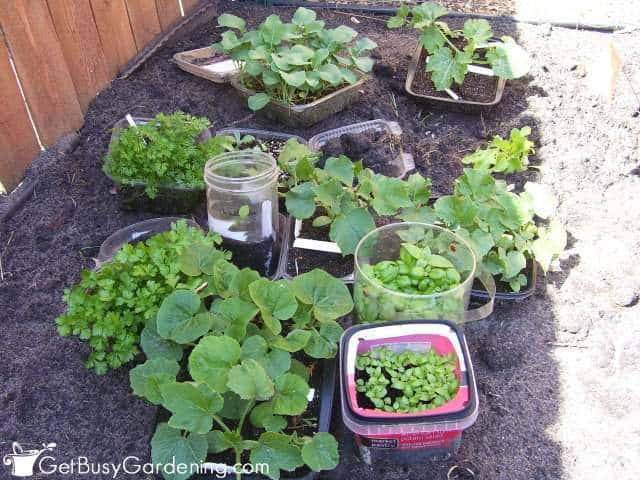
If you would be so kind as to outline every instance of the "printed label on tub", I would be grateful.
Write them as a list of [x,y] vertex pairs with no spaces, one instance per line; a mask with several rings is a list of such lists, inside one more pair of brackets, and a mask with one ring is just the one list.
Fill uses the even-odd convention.
[[384,448],[389,449],[393,448],[404,449],[420,449],[434,447],[440,448],[446,447],[461,434],[461,430],[454,430],[450,431],[440,431],[424,432],[408,434],[388,434],[377,436],[360,437],[360,440],[363,446],[374,448]]

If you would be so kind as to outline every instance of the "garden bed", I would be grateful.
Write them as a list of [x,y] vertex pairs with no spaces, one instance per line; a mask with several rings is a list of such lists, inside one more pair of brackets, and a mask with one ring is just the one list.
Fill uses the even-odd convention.
[[[527,302],[500,307],[500,321],[467,326],[472,360],[477,372],[481,410],[477,424],[466,433],[458,458],[402,470],[389,462],[370,469],[358,461],[350,438],[334,408],[332,430],[341,443],[342,464],[323,478],[442,479],[453,465],[467,466],[483,478],[559,478],[574,466],[576,457],[563,457],[561,444],[547,432],[558,427],[562,389],[569,387],[560,378],[574,378],[571,359],[558,360],[554,342],[577,340],[568,329],[589,330],[602,345],[609,341],[595,328],[601,323],[628,325],[620,308],[576,308],[576,302],[603,277],[591,267],[601,263],[600,254],[584,244],[601,240],[594,231],[624,239],[624,223],[619,215],[621,204],[638,193],[632,172],[637,165],[628,130],[637,138],[636,105],[631,94],[616,100],[614,114],[583,92],[579,63],[583,49],[595,50],[602,35],[524,25],[524,45],[537,53],[534,63],[535,82],[525,79],[510,82],[502,102],[484,119],[451,113],[433,113],[404,94],[404,79],[416,39],[413,32],[399,31],[390,36],[382,22],[360,18],[353,26],[379,43],[377,72],[352,107],[308,129],[290,128],[250,115],[245,103],[230,86],[219,86],[179,70],[170,60],[174,53],[208,45],[219,38],[211,9],[179,33],[127,80],[115,80],[89,107],[77,146],[66,156],[53,147],[32,166],[31,175],[40,179],[33,197],[0,227],[2,268],[0,308],[4,319],[5,348],[0,349],[0,359],[6,376],[0,398],[7,419],[0,428],[1,439],[25,438],[58,442],[60,458],[81,455],[113,462],[130,454],[148,459],[155,410],[130,393],[127,368],[99,377],[83,368],[87,348],[77,340],[57,337],[53,319],[63,311],[62,289],[76,282],[82,268],[90,266],[103,240],[116,229],[157,214],[121,211],[101,166],[113,124],[127,113],[142,117],[178,110],[209,117],[217,130],[231,125],[290,131],[306,138],[325,130],[376,118],[396,119],[401,125],[418,170],[434,181],[434,193],[448,193],[462,169],[459,158],[485,143],[495,132],[505,136],[512,126],[533,125],[536,143],[542,142],[545,166],[554,170],[548,181],[571,190],[563,215],[580,227],[580,239],[568,267],[575,267],[579,275],[553,274],[549,297],[541,286]],[[597,349],[563,349],[571,358],[584,359],[584,381],[606,386],[609,364],[599,344]],[[623,411],[634,399],[625,390],[611,410],[586,394],[585,409],[592,405],[619,429],[623,440],[634,438],[611,412]],[[287,10],[264,8],[253,4],[227,3],[217,10],[237,13],[255,24],[272,12],[287,16]],[[573,434],[563,428],[563,446],[574,452],[591,451],[577,423]],[[325,12],[320,14],[332,27],[350,21],[348,16]],[[518,35],[511,24],[497,24],[496,33]],[[204,204],[193,215],[204,226],[206,211]],[[568,55],[553,55],[559,44],[569,49]],[[602,191],[615,196],[603,206]],[[638,36],[628,35],[629,53]],[[595,291],[593,302],[601,301],[601,292]],[[608,268],[619,268],[617,256]],[[607,446],[607,454],[620,453]],[[611,159],[604,164],[595,158]]]

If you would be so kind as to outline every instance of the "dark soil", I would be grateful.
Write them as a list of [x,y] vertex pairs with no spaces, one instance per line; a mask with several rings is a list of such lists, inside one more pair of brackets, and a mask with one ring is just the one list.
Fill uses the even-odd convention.
[[401,153],[400,145],[398,139],[383,132],[375,131],[367,131],[359,133],[347,133],[335,138],[329,139],[322,148],[322,153],[325,161],[327,157],[336,157],[340,155],[345,155],[354,161],[362,159],[364,167],[372,169],[375,173],[379,173],[389,176],[393,176],[397,174],[398,167],[390,162]]
[[[343,425],[339,408],[334,408],[332,431],[340,442],[341,463],[337,470],[321,475],[325,479],[446,480],[449,469],[457,465],[472,469],[478,478],[496,480],[552,480],[568,478],[632,478],[637,468],[637,412],[631,407],[640,401],[638,374],[640,344],[639,309],[640,248],[637,232],[640,216],[640,177],[631,173],[638,167],[638,101],[630,86],[637,90],[639,32],[615,35],[510,23],[493,23],[496,35],[510,34],[533,55],[530,75],[507,84],[503,100],[491,113],[479,116],[434,111],[404,94],[405,74],[417,40],[414,32],[404,29],[388,33],[381,21],[359,18],[356,25],[347,14],[319,12],[332,28],[346,22],[378,43],[377,62],[388,75],[377,75],[363,87],[359,102],[307,130],[293,129],[305,138],[338,126],[379,118],[399,121],[418,170],[433,180],[435,193],[450,193],[453,181],[461,172],[460,157],[484,145],[493,134],[507,135],[511,128],[529,125],[545,170],[542,177],[560,196],[559,218],[573,235],[561,265],[564,270],[540,279],[535,294],[524,302],[499,303],[491,319],[464,326],[479,387],[480,414],[475,424],[464,433],[459,454],[447,460],[399,468],[393,461],[368,466],[359,459],[351,433]],[[283,126],[252,114],[232,88],[190,75],[168,61],[175,52],[207,46],[220,38],[211,9],[181,31],[128,79],[116,80],[90,104],[77,147],[65,155],[60,145],[49,149],[33,165],[30,175],[40,182],[22,208],[0,225],[0,308],[2,323],[0,410],[0,455],[9,454],[10,442],[56,442],[55,457],[64,462],[83,455],[97,462],[116,462],[133,454],[147,462],[156,409],[130,393],[127,367],[99,377],[83,367],[89,349],[76,338],[59,338],[53,319],[63,311],[62,291],[77,281],[83,268],[93,265],[88,255],[113,231],[155,214],[120,211],[110,182],[100,171],[113,124],[127,113],[146,117],[178,110],[208,117],[216,128],[241,125],[280,130]],[[592,97],[585,85],[585,52],[600,52],[612,40],[625,55],[625,68],[612,101]],[[291,9],[264,8],[252,3],[226,2],[218,9],[245,17],[253,27],[271,13],[290,15]],[[204,225],[205,205],[194,215]]]

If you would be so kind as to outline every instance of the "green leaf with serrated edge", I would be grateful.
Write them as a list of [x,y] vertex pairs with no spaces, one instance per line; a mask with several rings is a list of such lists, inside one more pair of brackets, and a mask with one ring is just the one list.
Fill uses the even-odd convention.
[[224,259],[224,253],[202,242],[198,242],[186,246],[180,255],[179,260],[180,270],[187,275],[192,276],[198,276],[203,273],[209,275],[213,274],[213,265],[219,260]]
[[315,201],[325,207],[326,210],[330,213],[340,211],[341,203],[343,199],[346,195],[342,184],[337,178],[331,178],[321,183],[313,186],[313,191],[315,195]]
[[235,279],[239,272],[239,269],[233,264],[225,260],[220,260],[214,264],[214,272],[212,278],[214,286],[219,295],[224,298],[230,297],[234,294],[233,287]]
[[292,359],[290,370],[290,372],[299,376],[308,382],[310,378],[311,374],[310,369],[301,362],[295,359]]
[[260,278],[260,275],[256,271],[249,268],[242,268],[233,279],[230,286],[230,289],[234,296],[236,296],[245,301],[250,302],[252,301],[249,291],[249,285],[254,281]]
[[319,320],[334,320],[344,316],[351,312],[353,308],[353,302],[348,289],[343,282],[335,278],[323,270],[315,269],[310,272],[305,273],[294,278],[290,283],[291,288],[298,299],[303,303],[312,306],[314,317]]
[[305,353],[311,357],[319,359],[324,358],[333,358],[337,353],[337,345],[322,336],[317,331],[313,330],[308,343],[304,349]]
[[265,359],[263,364],[269,376],[274,380],[289,370],[291,365],[291,355],[286,351],[279,349],[271,350]]
[[[159,423],[151,441],[151,460],[154,465],[199,465],[205,460],[207,453],[207,439],[205,435],[191,434],[187,436],[183,436],[182,432],[169,426],[167,423]],[[160,468],[163,476],[166,480],[187,480],[192,474],[188,471],[182,474],[178,469],[174,469],[173,474],[171,469]]]
[[473,168],[480,169],[488,169],[492,168],[495,164],[497,156],[497,150],[494,149],[488,150],[478,150],[471,154],[465,156],[461,161],[465,164],[469,164],[473,165]]
[[342,214],[338,215],[332,222],[329,235],[330,239],[338,244],[343,256],[353,254],[358,243],[366,234],[375,229],[375,222],[371,214],[365,208],[355,208],[347,213],[346,215]]
[[182,344],[192,342],[206,333],[212,325],[212,318],[208,312],[198,313],[198,311],[201,307],[201,301],[199,296],[195,292],[188,290],[177,290],[164,299],[157,316],[157,327],[159,335],[162,337]]
[[174,382],[180,368],[176,361],[164,358],[148,359],[146,362],[135,367],[129,372],[130,383],[134,394],[144,398],[153,404],[159,405],[162,401],[160,391],[160,386],[165,383],[169,383]]
[[271,97],[267,94],[263,92],[257,93],[248,98],[248,104],[249,108],[253,111],[257,111],[263,108],[271,101]]
[[224,334],[240,341],[246,336],[246,328],[249,322],[258,314],[259,310],[253,303],[245,301],[239,298],[232,297],[222,300],[217,300],[212,303],[211,308],[211,313],[215,319],[214,322],[218,325],[224,325]]
[[471,58],[463,52],[458,52],[454,55],[448,47],[444,46],[439,48],[436,52],[431,55],[426,66],[426,71],[431,73],[431,80],[438,91],[444,90],[450,88],[454,81],[459,84],[463,83]]
[[237,16],[230,14],[224,13],[218,17],[218,25],[222,27],[231,28],[236,29],[240,31],[244,31],[246,27],[246,22],[241,18]]
[[171,427],[188,431],[199,434],[205,434],[211,430],[213,423],[213,416],[223,407],[223,399],[220,394],[212,390],[206,384],[200,384],[172,382],[160,385],[163,406],[173,413],[168,423]]
[[423,29],[420,37],[420,41],[423,47],[429,54],[433,54],[440,48],[445,45],[446,41],[441,33],[439,28],[435,25],[429,25]]
[[286,373],[275,379],[275,394],[272,399],[273,409],[275,414],[286,415],[298,415],[303,413],[306,409],[308,403],[307,396],[309,392],[309,387],[304,379],[294,374]]
[[300,448],[292,443],[292,438],[284,434],[272,432],[265,432],[260,436],[259,441],[260,445],[252,450],[250,456],[250,460],[252,464],[265,464],[269,465],[267,476],[274,480],[279,480],[281,470],[289,471],[293,471],[304,464],[301,456],[301,452]]
[[342,156],[328,158],[325,163],[324,170],[330,177],[338,179],[342,183],[347,186],[352,186],[354,177],[353,172],[353,163],[348,157],[341,155]]
[[530,68],[530,60],[529,56],[525,50],[514,42],[513,39],[503,37],[504,42],[494,48],[487,50],[486,58],[491,65],[494,73],[501,78],[510,79],[519,78],[527,74]]
[[286,419],[281,416],[274,415],[273,410],[273,406],[271,402],[265,402],[257,405],[251,412],[250,417],[250,421],[253,426],[257,428],[263,428],[268,431],[273,432],[278,432],[284,429],[287,425]]
[[390,17],[386,24],[387,28],[394,29],[404,26],[405,22],[406,22],[405,18],[403,18],[396,16]]
[[313,190],[313,184],[310,182],[305,182],[289,190],[286,195],[286,209],[291,215],[298,219],[304,219],[312,217],[316,209],[315,198],[315,194]]
[[440,5],[436,3],[432,2],[426,2],[416,6],[413,10],[413,15],[421,20],[429,23],[434,22],[439,18],[447,14],[447,9]]
[[513,250],[508,252],[504,258],[504,276],[507,280],[517,276],[526,266],[526,259],[523,253],[518,251]]
[[406,181],[408,188],[408,196],[415,205],[426,205],[429,200],[431,193],[431,180],[424,177],[418,173],[411,174]]
[[426,206],[424,206],[417,208],[415,207],[403,208],[397,216],[399,218],[406,222],[418,222],[423,223],[432,224],[436,222],[437,218],[435,211],[431,208]]
[[241,418],[248,407],[250,403],[248,400],[242,400],[236,393],[229,391],[227,391],[222,394],[224,402],[223,407],[218,413],[219,416],[226,419],[237,420]]
[[448,227],[465,226],[472,225],[477,213],[477,207],[471,202],[463,198],[455,196],[443,196],[436,201],[434,207],[436,214]]
[[232,338],[221,336],[211,336],[202,338],[193,350],[189,357],[188,364],[189,373],[194,380],[206,384],[219,393],[224,393],[227,389],[227,383],[229,370],[240,361],[241,351],[240,346],[236,340]]
[[316,20],[316,14],[313,10],[302,7],[299,7],[293,15],[292,22],[297,25],[303,26],[312,22]]
[[533,256],[546,274],[553,260],[559,256],[566,247],[567,239],[567,234],[565,230],[557,220],[552,220],[548,227],[539,227],[537,232],[538,236],[533,242],[532,247]]
[[334,437],[330,434],[325,432],[319,432],[314,435],[312,439],[302,447],[302,458],[306,465],[310,467],[313,471],[318,472],[322,470],[331,470],[337,467],[339,460],[338,444]]
[[272,342],[272,346],[289,352],[296,352],[302,350],[308,342],[311,335],[311,331],[300,329],[295,329],[288,333],[286,337],[279,337]]
[[237,365],[231,369],[228,376],[227,387],[236,393],[242,398],[246,400],[254,399],[259,400],[268,400],[274,395],[274,384],[263,367],[256,361],[252,359],[246,359],[242,361],[241,365]]
[[244,359],[250,358],[256,360],[262,359],[266,356],[268,352],[269,346],[267,342],[263,337],[257,335],[253,335],[246,338],[242,345],[241,352],[241,358]]
[[319,332],[321,336],[327,340],[336,344],[338,343],[344,331],[341,325],[335,321],[331,320],[321,320],[320,323],[320,328]]
[[372,206],[378,215],[395,215],[400,208],[409,207],[414,206],[409,196],[409,187],[407,183],[397,178],[388,177],[381,175],[375,175],[372,180],[372,194],[374,198],[372,202]]
[[488,41],[493,35],[491,27],[488,21],[484,19],[469,19],[465,21],[463,28],[463,35],[467,41],[472,42],[476,45],[482,44]]
[[148,359],[159,358],[165,358],[171,360],[180,361],[183,355],[183,347],[180,345],[170,340],[164,339],[157,334],[156,318],[152,317],[147,323],[140,336],[140,345],[142,350]]
[[295,297],[288,287],[287,283],[283,281],[270,281],[266,279],[259,279],[249,285],[250,294],[254,302],[260,309],[261,314],[266,326],[275,334],[281,333],[281,326],[279,320],[286,320],[292,317],[296,312],[298,305]]

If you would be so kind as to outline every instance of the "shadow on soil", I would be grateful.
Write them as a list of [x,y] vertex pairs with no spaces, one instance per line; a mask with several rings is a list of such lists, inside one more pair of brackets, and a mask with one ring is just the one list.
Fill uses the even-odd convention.
[[[84,455],[97,461],[112,461],[130,454],[148,458],[155,411],[130,393],[126,367],[100,378],[83,368],[87,350],[77,339],[62,339],[56,335],[53,319],[63,311],[62,290],[76,282],[90,252],[115,230],[153,215],[121,212],[101,167],[112,125],[126,114],[146,116],[179,110],[208,117],[216,128],[235,125],[280,130],[282,126],[252,115],[230,86],[221,86],[180,71],[169,59],[177,52],[209,45],[219,38],[211,9],[170,41],[127,80],[117,80],[91,103],[77,149],[60,159],[52,151],[33,167],[41,179],[36,195],[7,223],[0,227],[4,274],[1,303],[5,345],[0,351],[0,363],[3,367],[0,440],[57,441],[61,458]],[[480,415],[475,425],[466,432],[458,455],[444,462],[407,466],[388,464],[365,467],[356,455],[351,435],[342,428],[336,403],[333,430],[341,442],[342,463],[324,479],[446,479],[449,468],[459,464],[476,472],[476,478],[519,480],[560,478],[562,471],[560,447],[546,432],[556,421],[560,400],[558,370],[549,350],[554,338],[553,305],[540,285],[540,292],[524,302],[498,305],[492,318],[466,327],[480,394]],[[528,97],[546,93],[530,87],[527,78],[509,83],[503,101],[493,113],[480,117],[431,111],[404,94],[403,81],[417,39],[413,32],[399,31],[389,34],[382,21],[363,19],[354,28],[379,43],[380,64],[388,67],[384,76],[377,76],[366,86],[360,102],[310,129],[293,131],[306,137],[331,128],[377,118],[399,121],[405,133],[405,142],[414,155],[419,171],[433,179],[435,192],[450,192],[453,180],[462,172],[460,157],[485,143],[494,134],[507,135],[511,127],[531,125],[536,142],[540,136],[535,119],[524,115]],[[252,4],[221,3],[218,9],[246,17],[253,26],[275,11]],[[350,16],[320,11],[320,16],[331,26],[350,22]],[[494,25],[496,32],[519,37],[512,24]],[[276,11],[284,17],[292,13],[288,8]]]

